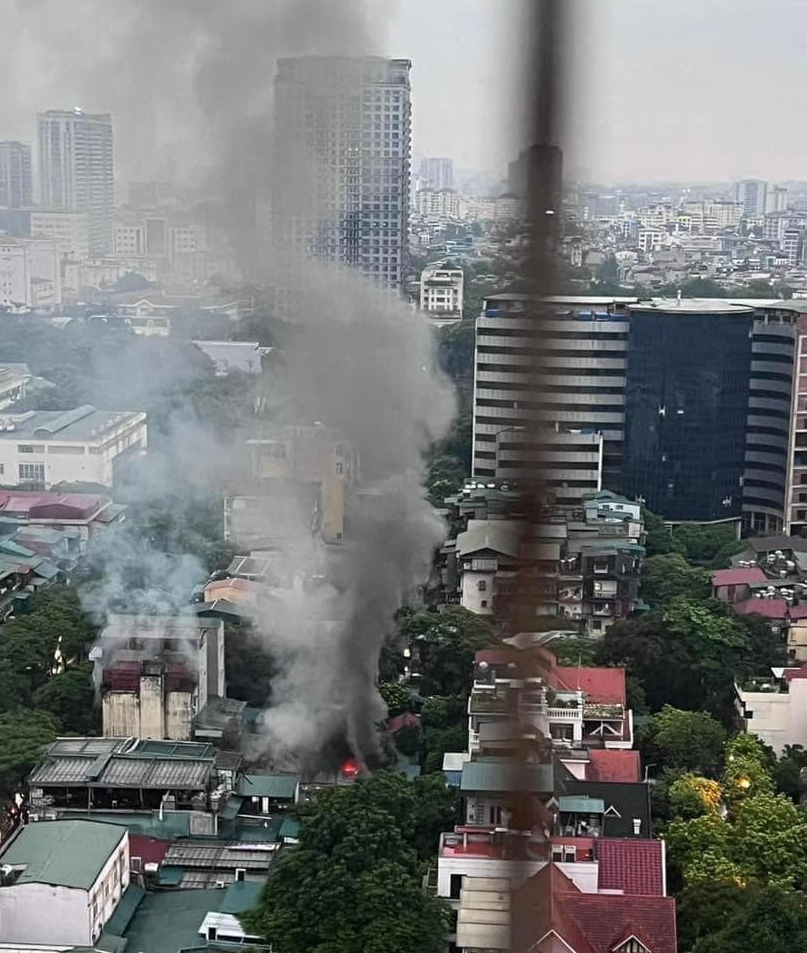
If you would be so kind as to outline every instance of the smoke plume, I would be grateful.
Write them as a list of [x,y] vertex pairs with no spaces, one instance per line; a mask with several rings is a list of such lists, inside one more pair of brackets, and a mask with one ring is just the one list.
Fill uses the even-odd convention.
[[[257,611],[256,624],[279,663],[261,743],[276,761],[304,763],[335,740],[346,741],[356,757],[371,763],[376,755],[375,724],[386,712],[375,685],[379,653],[397,608],[428,576],[434,548],[444,538],[442,522],[423,496],[423,453],[447,431],[455,407],[449,384],[434,367],[430,330],[416,313],[346,269],[305,260],[290,261],[256,212],[268,195],[304,202],[307,183],[273,161],[272,106],[275,63],[280,56],[384,54],[384,42],[373,16],[384,13],[385,4],[321,0],[172,0],[158,5],[122,0],[111,6],[98,0],[17,0],[15,54],[64,72],[65,103],[41,104],[41,109],[81,105],[88,110],[111,111],[115,125],[117,162],[132,179],[158,174],[206,186],[210,196],[224,201],[232,242],[251,278],[286,284],[295,308],[287,315],[302,331],[291,336],[274,386],[300,421],[338,427],[361,460],[362,482],[350,503],[345,543],[334,555],[312,539],[309,516],[292,521],[281,550],[296,586],[279,591]],[[118,605],[123,578],[110,551],[109,584],[100,596]],[[147,552],[138,554],[149,567],[160,566]],[[326,580],[313,587],[304,582],[317,575]],[[205,455],[224,452],[207,445]]]

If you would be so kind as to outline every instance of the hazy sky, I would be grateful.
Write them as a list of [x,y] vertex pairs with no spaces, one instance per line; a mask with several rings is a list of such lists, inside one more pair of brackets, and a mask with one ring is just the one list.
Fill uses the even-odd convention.
[[[586,169],[592,177],[606,181],[674,180],[709,181],[756,175],[772,179],[807,178],[807,132],[802,105],[807,77],[803,49],[807,31],[807,0],[567,0],[574,21],[569,48],[573,87],[565,109],[568,133],[564,144],[567,170]],[[457,164],[501,173],[521,142],[524,116],[524,13],[536,0],[367,0],[374,19],[387,21],[377,35],[386,36],[384,53],[413,59],[414,150],[429,155],[451,155]],[[101,4],[109,19],[81,17],[86,0],[64,0],[48,7],[66,12],[61,28],[31,29],[25,44],[19,42],[22,27],[49,8],[40,0],[2,0],[0,43],[0,138],[33,139],[35,111],[75,105],[79,94],[86,109],[113,109],[120,144],[136,133],[140,142],[149,136],[149,103],[135,111],[127,105],[137,98],[127,62],[98,75],[88,102],[86,69],[78,85],[76,62],[122,28],[117,4]],[[192,55],[177,37],[168,40],[165,56]],[[155,155],[175,147],[169,132],[154,137]],[[156,8],[169,11],[175,0],[153,0]],[[159,110],[172,109],[171,90]],[[339,4],[358,6],[360,0],[332,0]],[[185,108],[177,96],[176,110]],[[152,0],[141,0],[145,11]]]

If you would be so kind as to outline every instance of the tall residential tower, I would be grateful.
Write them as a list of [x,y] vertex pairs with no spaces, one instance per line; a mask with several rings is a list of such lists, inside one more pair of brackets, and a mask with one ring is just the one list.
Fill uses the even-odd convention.
[[77,108],[69,111],[53,110],[38,115],[40,204],[46,208],[87,212],[89,220],[90,250],[92,254],[104,254],[110,250],[112,213],[114,203],[112,122],[109,114],[88,114]]
[[31,156],[30,145],[15,141],[0,142],[0,208],[23,208],[32,205]]
[[281,248],[347,264],[390,288],[403,286],[407,245],[411,138],[410,61],[404,59],[328,57],[303,57],[279,60],[275,84],[275,151],[273,167],[272,210],[274,237]]

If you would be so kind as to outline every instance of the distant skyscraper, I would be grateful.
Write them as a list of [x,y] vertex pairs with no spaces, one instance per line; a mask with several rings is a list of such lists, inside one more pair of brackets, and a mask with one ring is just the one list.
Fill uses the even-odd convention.
[[275,239],[285,248],[348,264],[388,286],[403,286],[408,236],[411,110],[409,74],[411,62],[404,59],[325,57],[281,58],[275,81],[275,141],[272,206]]
[[420,177],[426,187],[436,190],[453,189],[453,159],[445,157],[437,157],[435,158],[423,158],[420,167]]
[[0,207],[13,208],[29,207],[32,203],[31,157],[30,146],[16,141],[0,142]]
[[745,179],[737,182],[735,186],[735,199],[741,205],[743,217],[747,218],[761,216],[766,212],[767,182],[755,179]]
[[782,186],[772,186],[767,190],[766,201],[766,213],[772,213],[776,214],[787,211],[788,201],[788,192],[786,187]]
[[46,208],[85,211],[89,218],[90,252],[95,255],[107,253],[111,246],[111,224],[114,201],[112,121],[109,114],[88,114],[77,108],[71,111],[52,110],[38,116],[40,204]]

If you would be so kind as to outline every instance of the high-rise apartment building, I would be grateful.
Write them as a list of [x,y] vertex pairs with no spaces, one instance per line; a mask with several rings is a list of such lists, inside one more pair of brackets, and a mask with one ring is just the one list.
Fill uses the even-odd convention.
[[743,217],[751,218],[764,215],[766,208],[768,183],[762,180],[754,179],[745,179],[737,182],[735,186],[735,200],[741,205]]
[[425,158],[421,159],[420,172],[420,178],[424,186],[434,190],[453,189],[453,159],[445,157]]
[[400,288],[404,279],[408,232],[411,131],[410,61],[404,59],[328,57],[304,57],[279,60],[275,82],[275,139],[272,188],[273,237],[281,251],[295,251],[346,264],[385,285]]
[[31,157],[30,146],[16,141],[0,142],[0,208],[20,208],[30,206],[32,202]]
[[766,203],[766,213],[781,213],[786,211],[788,206],[788,189],[784,186],[772,186],[767,190]]
[[47,208],[88,212],[91,254],[105,254],[111,249],[111,225],[114,202],[112,121],[109,114],[88,114],[77,108],[69,111],[53,110],[38,115],[38,131],[40,204]]

